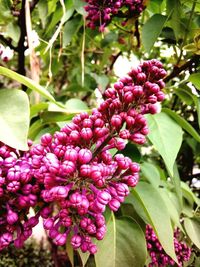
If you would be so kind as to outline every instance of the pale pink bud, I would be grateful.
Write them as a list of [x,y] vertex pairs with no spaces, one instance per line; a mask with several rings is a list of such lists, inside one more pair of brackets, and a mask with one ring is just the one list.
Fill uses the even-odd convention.
[[76,249],[80,247],[82,242],[82,238],[78,235],[74,235],[71,239],[71,244],[74,249]]
[[7,215],[7,222],[11,225],[18,221],[18,215],[15,211],[14,213],[11,209],[9,209]]
[[88,149],[81,149],[78,154],[78,158],[80,163],[83,164],[89,163],[92,158],[92,152]]
[[82,138],[87,141],[90,141],[93,135],[93,133],[91,129],[92,128],[83,128],[80,133],[81,137]]
[[114,199],[113,199],[108,203],[110,204],[108,204],[110,209],[114,211],[117,211],[118,210],[120,206],[120,202],[118,200]]
[[60,233],[55,237],[54,242],[56,245],[61,246],[65,244],[66,244],[67,237],[66,233],[62,234]]

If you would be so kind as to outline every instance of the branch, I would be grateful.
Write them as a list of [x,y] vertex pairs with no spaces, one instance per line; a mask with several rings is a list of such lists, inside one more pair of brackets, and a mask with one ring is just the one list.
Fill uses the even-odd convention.
[[188,176],[189,179],[196,178],[200,178],[200,173],[195,173],[197,174],[192,174]]
[[[27,38],[28,46],[30,53],[30,61],[31,77],[35,82],[39,83],[39,80],[40,66],[38,57],[37,57],[33,46],[32,31],[31,15],[30,10],[29,0],[26,0],[25,8],[26,26]],[[34,94],[35,98],[35,102],[36,104],[39,103],[40,99],[40,97],[39,93],[35,92]]]
[[54,264],[55,267],[59,267],[60,266],[58,256],[58,247],[53,243],[52,239],[48,238],[48,240],[51,246],[51,253]]
[[18,24],[20,28],[21,32],[20,37],[17,48],[18,50],[18,73],[24,75],[26,74],[25,67],[25,57],[24,53],[26,49],[25,45],[24,45],[26,34],[26,28],[25,11],[25,0],[22,0],[22,3],[19,17],[18,18]]
[[30,12],[32,12],[39,1],[40,0],[34,0],[36,1],[32,1],[30,4]]
[[10,39],[11,38],[7,39],[2,35],[0,33],[0,39],[4,44],[8,46],[15,51],[17,51],[17,47],[13,46],[12,44],[12,40]]
[[136,37],[137,41],[137,48],[140,48],[141,44],[140,39],[139,24],[138,18],[137,20],[136,18],[135,25],[135,29],[134,36]]
[[108,74],[112,71],[115,63],[120,55],[122,55],[122,51],[118,52],[116,55],[112,55],[112,60],[110,65],[109,68],[108,67],[105,73]]
[[97,156],[100,151],[101,153],[101,151],[108,143],[112,138],[113,137],[112,134],[112,132],[103,142],[98,148],[97,146],[97,148],[93,153],[92,161],[96,156]]
[[168,82],[175,77],[176,77],[183,71],[189,68],[190,68],[199,61],[200,56],[198,55],[194,55],[192,58],[185,63],[179,67],[176,64],[174,67],[172,72],[162,80],[164,80],[164,82]]

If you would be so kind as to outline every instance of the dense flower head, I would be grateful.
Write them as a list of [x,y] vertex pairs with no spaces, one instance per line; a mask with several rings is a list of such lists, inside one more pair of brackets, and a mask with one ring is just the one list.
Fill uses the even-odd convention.
[[[157,112],[156,104],[164,99],[164,95],[161,90],[164,86],[162,79],[166,74],[161,63],[156,60],[152,60],[143,63],[135,69],[131,70],[127,77],[122,78],[111,88],[106,89],[103,96],[104,100],[98,108],[93,110],[91,114],[84,112],[77,115],[59,131],[55,132],[53,136],[48,133],[43,135],[39,144],[30,146],[29,152],[20,153],[1,144],[0,155],[1,176],[0,183],[0,200],[2,207],[2,214],[0,236],[0,250],[13,241],[16,246],[21,246],[26,238],[30,237],[32,227],[38,223],[39,215],[44,219],[43,225],[49,236],[56,245],[65,245],[69,233],[71,237],[71,244],[74,249],[80,248],[83,252],[96,253],[97,249],[91,238],[102,240],[106,233],[105,219],[103,214],[107,206],[111,211],[117,211],[129,192],[129,187],[135,187],[139,179],[140,166],[121,153],[113,155],[110,150],[114,148],[119,151],[124,149],[128,140],[137,144],[144,144],[148,129],[144,114]],[[35,217],[28,218],[27,214],[30,207],[38,207]]]
[[[177,266],[173,259],[172,259],[167,255],[159,241],[151,226],[147,224],[146,229],[146,233],[147,249],[151,258],[151,263],[149,263],[149,267],[153,267],[157,266],[160,267],[173,266]],[[191,254],[191,250],[184,242],[180,242],[178,239],[179,235],[179,231],[177,229],[174,233],[174,245],[175,251],[178,261],[178,267],[182,267],[184,263],[185,262],[189,261]]]
[[16,247],[21,247],[26,239],[31,236],[32,232],[32,228],[38,223],[38,214],[32,217],[27,216],[31,207],[35,207],[38,201],[38,196],[40,192],[39,187],[36,180],[32,178],[30,171],[31,169],[31,165],[28,158],[29,154],[20,152],[0,142],[0,202],[1,206],[0,231],[0,250],[7,246],[13,241]]
[[[48,232],[49,235],[57,245],[62,245],[66,243],[66,239],[69,233],[73,232],[71,242],[74,249],[81,248],[82,252],[89,251],[91,254],[96,252],[96,247],[92,242],[92,236],[100,240],[104,237],[106,231],[105,220],[102,214],[107,206],[112,210],[117,211],[124,199],[128,195],[129,191],[128,186],[135,186],[139,178],[139,168],[138,164],[131,161],[131,159],[119,153],[113,157],[109,151],[109,146],[114,147],[116,143],[107,146],[107,150],[103,147],[96,156],[95,153],[100,146],[93,148],[95,141],[103,139],[105,141],[109,137],[95,136],[95,130],[100,127],[90,128],[94,137],[89,139],[81,137],[78,139],[71,139],[70,137],[75,128],[78,134],[81,135],[84,124],[90,120],[95,124],[96,119],[92,119],[92,115],[84,113],[79,115],[83,117],[82,121],[66,125],[60,132],[56,132],[52,138],[48,133],[41,138],[41,144],[33,146],[30,151],[31,159],[33,163],[32,174],[44,187],[41,193],[43,200],[51,206],[54,202],[58,203],[56,209],[48,216],[44,215],[44,227]],[[78,114],[73,121],[76,121],[79,116]],[[96,109],[93,114],[97,112]]]
[[96,29],[94,28],[99,27],[99,31],[104,31],[105,26],[110,23],[113,17],[118,15],[118,13],[123,11],[125,17],[135,17],[139,15],[145,8],[144,1],[142,0],[107,0],[103,1],[91,0],[85,0],[88,4],[89,5],[85,6],[85,10],[87,11],[87,15],[86,19],[88,20],[87,26],[91,28],[92,29]]

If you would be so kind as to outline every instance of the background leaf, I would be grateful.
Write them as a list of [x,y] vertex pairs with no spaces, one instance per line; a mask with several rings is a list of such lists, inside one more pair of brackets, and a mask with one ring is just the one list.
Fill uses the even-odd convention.
[[42,27],[44,28],[46,24],[46,20],[48,15],[48,6],[45,0],[40,0],[38,3],[37,8],[38,6],[38,9],[39,17],[42,23]]
[[72,113],[73,112],[75,113],[77,111],[84,111],[88,110],[88,107],[86,103],[79,99],[73,98],[69,99],[65,104],[65,106],[66,110],[67,110]]
[[145,223],[150,223],[159,239],[159,240],[167,254],[176,261],[177,261],[173,243],[173,230],[171,224],[170,216],[168,210],[164,201],[157,190],[150,184],[144,182],[140,182],[132,191],[133,196],[141,203],[141,207],[143,207],[143,209],[149,221]]
[[173,176],[173,166],[179,150],[181,145],[182,141],[183,132],[180,126],[172,119],[166,114],[162,112],[162,113],[157,114],[153,115],[148,115],[147,118],[150,132],[148,136],[149,139],[159,153],[162,157],[171,175]]
[[167,0],[167,13],[169,16],[171,15],[170,21],[169,22],[173,30],[177,41],[178,41],[179,38],[181,34],[181,4],[179,0],[173,1],[175,0]]
[[145,162],[141,164],[141,168],[142,174],[150,183],[156,187],[158,187],[160,183],[160,175],[158,170],[153,164],[148,162]]
[[144,46],[144,49],[149,53],[160,34],[164,25],[167,20],[167,17],[163,15],[159,14],[154,14],[144,25],[142,29],[142,42]]
[[77,17],[76,17],[72,19],[65,23],[65,25],[63,31],[63,48],[65,47],[71,42],[72,38],[76,33],[80,25],[81,17],[79,16]]
[[29,102],[27,94],[25,92],[15,89],[2,89],[0,92],[0,123],[1,127],[0,136],[0,141],[16,149],[23,150],[28,150],[27,142],[27,138],[29,126]]
[[193,243],[200,249],[200,220],[195,218],[185,218],[184,221],[184,226],[187,233]]
[[199,90],[200,90],[200,73],[195,73],[190,75],[188,80],[193,83],[194,86]]
[[193,128],[191,124],[189,123],[183,118],[175,112],[167,108],[163,108],[162,111],[166,113],[172,117],[183,129],[195,139],[199,142],[200,142],[200,136],[197,131]]
[[28,78],[13,71],[4,67],[1,67],[0,65],[0,74],[17,81],[22,84],[23,84],[32,90],[37,92],[44,97],[49,100],[57,104],[57,105],[61,105],[60,104],[56,102],[54,98],[45,88],[38,84],[34,81],[29,78]]
[[88,252],[84,253],[79,249],[78,252],[82,262],[83,267],[85,266],[89,258],[90,254]]
[[106,235],[103,240],[98,243],[98,251],[95,257],[96,267],[119,267],[123,266],[130,267],[143,267],[145,263],[147,255],[146,250],[146,245],[145,238],[143,232],[138,224],[132,219],[127,217],[123,217],[119,219],[116,219],[113,213],[107,224],[107,231]]
[[80,14],[82,15],[86,15],[87,14],[85,10],[84,9],[85,4],[86,5],[85,1],[81,0],[73,0],[75,10]]

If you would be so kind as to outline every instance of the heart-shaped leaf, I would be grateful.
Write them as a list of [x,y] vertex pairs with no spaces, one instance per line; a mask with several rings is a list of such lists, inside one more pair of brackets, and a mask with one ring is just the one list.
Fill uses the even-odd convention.
[[27,95],[25,92],[15,89],[2,89],[0,92],[0,123],[1,127],[0,136],[0,141],[16,149],[23,150],[28,150],[27,142],[27,138],[29,126],[29,116],[30,112],[29,107],[29,100]]

